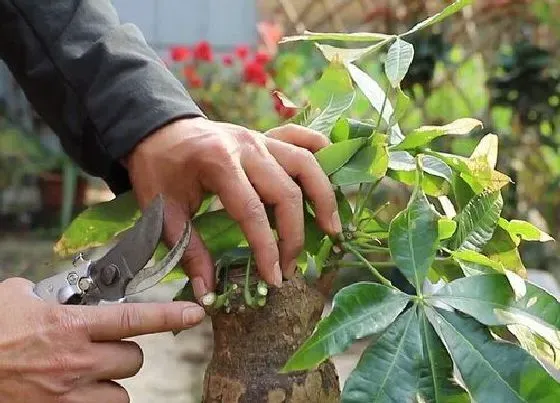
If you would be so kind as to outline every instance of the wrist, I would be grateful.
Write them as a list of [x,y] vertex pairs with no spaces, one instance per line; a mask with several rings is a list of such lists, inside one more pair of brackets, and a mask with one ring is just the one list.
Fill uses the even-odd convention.
[[132,162],[137,157],[143,154],[145,149],[150,148],[149,145],[154,139],[154,137],[159,137],[159,135],[178,125],[184,126],[187,123],[193,124],[194,129],[201,123],[199,122],[206,122],[209,120],[204,116],[194,116],[190,117],[182,117],[169,121],[160,127],[154,130],[141,139],[130,151],[129,153],[119,159],[120,164],[126,169],[129,169]]

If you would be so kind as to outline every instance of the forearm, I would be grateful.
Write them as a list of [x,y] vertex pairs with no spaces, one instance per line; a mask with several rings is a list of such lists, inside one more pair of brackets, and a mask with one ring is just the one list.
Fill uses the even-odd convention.
[[121,24],[109,0],[52,0],[41,2],[30,0],[0,0],[0,55],[6,62],[34,107],[59,136],[65,149],[87,172],[105,178],[118,190],[126,185],[126,173],[118,162],[145,136],[167,123],[180,117],[202,115],[179,81],[175,79],[147,44],[137,28],[129,24]]

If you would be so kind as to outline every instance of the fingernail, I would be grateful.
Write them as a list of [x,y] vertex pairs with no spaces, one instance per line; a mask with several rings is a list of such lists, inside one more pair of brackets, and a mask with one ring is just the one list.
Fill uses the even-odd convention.
[[205,315],[204,309],[196,305],[190,305],[184,309],[182,313],[182,320],[184,326],[191,326],[201,321]]
[[208,290],[206,286],[202,277],[195,277],[191,279],[191,281],[195,297],[197,300],[201,300],[208,292]]
[[332,228],[335,233],[338,233],[342,232],[342,226],[340,218],[338,211],[335,211],[332,216],[331,221]]
[[276,262],[273,267],[273,277],[274,275],[273,283],[277,288],[281,288],[282,286],[282,273],[280,267],[279,262]]

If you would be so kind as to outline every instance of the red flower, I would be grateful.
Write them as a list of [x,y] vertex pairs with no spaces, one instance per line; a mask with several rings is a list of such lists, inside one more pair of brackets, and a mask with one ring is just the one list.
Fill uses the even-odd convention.
[[176,62],[184,61],[185,60],[189,57],[190,53],[189,49],[187,47],[183,46],[175,46],[170,49],[170,55],[172,60]]
[[253,83],[259,86],[263,87],[266,85],[267,79],[266,71],[262,65],[254,61],[246,63],[244,67],[244,80],[249,83]]
[[195,46],[194,51],[194,55],[195,59],[202,61],[207,61],[209,62],[213,60],[213,52],[210,44],[206,41],[201,41]]
[[255,61],[260,64],[265,65],[271,61],[271,57],[268,53],[261,51],[260,51],[255,54]]
[[232,55],[224,55],[222,59],[223,64],[226,66],[231,66],[233,63],[233,59]]
[[197,76],[198,77],[193,77],[193,78],[189,80],[189,88],[200,88],[203,86],[203,82],[201,78]]
[[183,70],[183,74],[187,82],[188,82],[189,88],[199,88],[203,86],[203,82],[201,78],[194,68],[191,66],[186,66]]
[[288,119],[292,117],[296,114],[297,110],[298,109],[285,107],[282,101],[276,92],[275,90],[272,94],[273,99],[274,103],[274,107],[279,116],[280,116],[285,119]]
[[241,45],[237,47],[236,46],[235,53],[239,59],[244,60],[246,59],[249,54],[249,47],[245,45]]

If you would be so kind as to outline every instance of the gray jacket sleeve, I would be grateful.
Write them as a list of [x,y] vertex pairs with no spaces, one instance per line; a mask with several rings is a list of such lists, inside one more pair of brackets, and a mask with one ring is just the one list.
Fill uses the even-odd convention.
[[104,178],[116,193],[129,188],[127,173],[119,162],[140,140],[156,129],[175,119],[202,115],[179,81],[172,75],[152,49],[147,45],[140,31],[133,25],[120,23],[116,12],[109,0],[0,0],[0,57],[4,60],[36,110],[58,135],[66,152],[88,173]]

